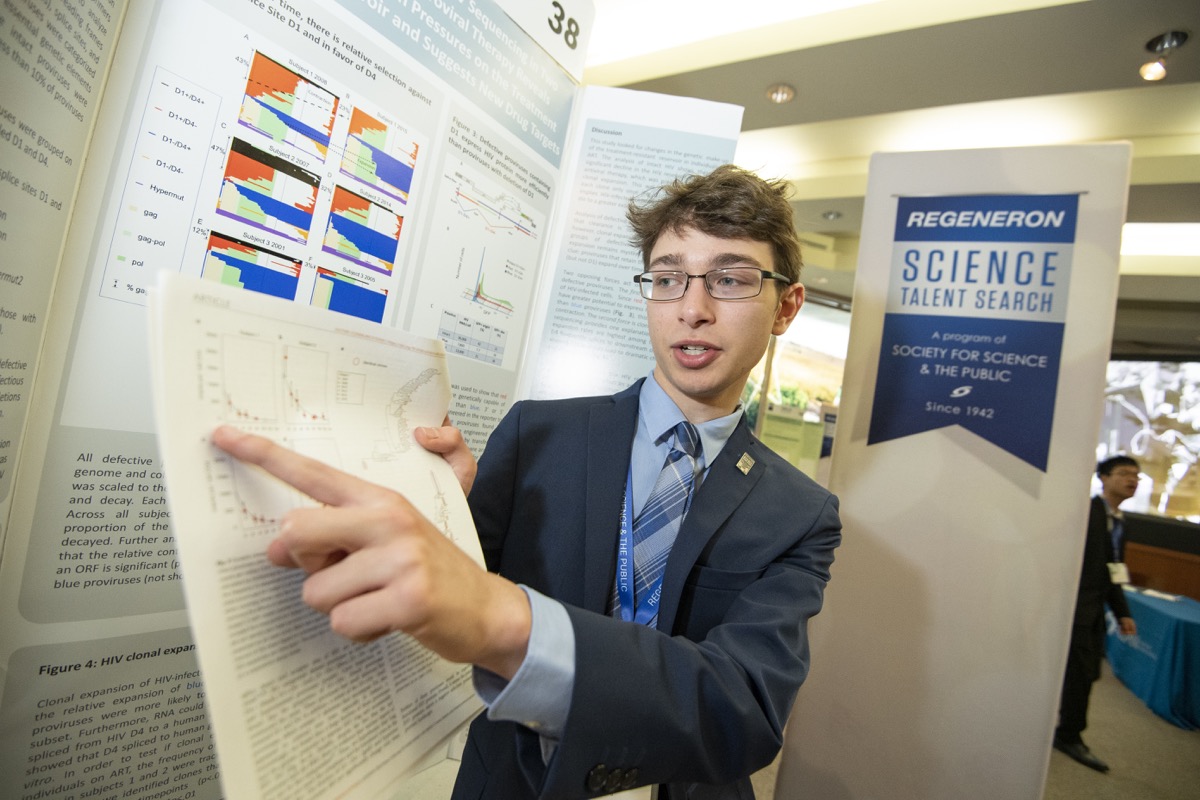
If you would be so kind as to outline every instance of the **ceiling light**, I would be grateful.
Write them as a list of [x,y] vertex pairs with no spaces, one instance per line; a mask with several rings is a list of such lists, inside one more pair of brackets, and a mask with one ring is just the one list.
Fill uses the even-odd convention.
[[1188,40],[1188,34],[1183,31],[1170,31],[1157,36],[1146,43],[1145,48],[1148,52],[1155,54],[1157,58],[1142,65],[1138,72],[1144,80],[1151,81],[1160,80],[1166,76],[1166,70],[1165,63],[1172,50],[1181,46]]
[[1147,256],[1170,256],[1194,258],[1200,256],[1200,223],[1126,223],[1123,227],[1122,239],[1120,252],[1124,256],[1136,255]]
[[1166,76],[1165,63],[1161,59],[1143,64],[1139,70],[1139,73],[1144,80],[1151,81],[1155,81],[1160,80]]
[[790,102],[796,96],[796,91],[794,87],[785,83],[777,83],[767,88],[767,97],[772,103],[779,104],[784,104]]
[[829,210],[822,213],[821,217],[827,221],[836,221],[842,217],[842,213],[838,211],[834,210]]
[[[729,0],[600,0],[595,3],[595,17],[586,56],[588,68],[594,68],[631,59],[664,57],[663,65],[673,67],[669,72],[677,72],[679,53],[659,56],[666,51],[690,48],[695,55],[681,56],[695,68],[711,65],[710,56],[725,45],[714,48],[711,40],[732,36],[760,38],[764,35],[801,29],[798,20],[845,13],[850,9],[879,2],[874,0],[758,0],[737,5],[736,13],[730,14]],[[795,49],[781,44],[775,52]]]

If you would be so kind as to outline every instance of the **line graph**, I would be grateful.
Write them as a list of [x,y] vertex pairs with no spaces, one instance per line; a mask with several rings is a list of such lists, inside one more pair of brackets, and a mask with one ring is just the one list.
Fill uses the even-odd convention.
[[515,367],[535,285],[540,253],[545,243],[544,228],[549,211],[513,183],[463,158],[448,156],[439,173],[439,183],[431,192],[434,221],[414,256],[426,267],[417,274],[423,278],[418,291],[430,297],[430,303],[416,303],[411,310],[411,330],[440,338],[451,352],[504,368]]
[[453,203],[463,218],[478,220],[489,233],[529,237],[536,240],[540,235],[539,224],[530,214],[524,211],[524,205],[516,195],[509,192],[489,194],[487,190],[477,185],[475,180],[457,170],[454,175]]
[[217,366],[220,374],[220,389],[224,420],[231,422],[247,422],[262,423],[278,421],[280,414],[276,399],[280,395],[276,383],[278,358],[274,345],[261,339],[228,334],[221,337],[220,360]]
[[330,405],[326,379],[329,357],[325,352],[307,347],[285,346],[283,354],[283,387],[285,395],[285,421],[291,424],[314,423],[328,423],[330,416]]
[[490,296],[485,289],[485,281],[484,266],[486,258],[486,247],[480,256],[477,274],[473,290],[469,292],[469,298],[472,302],[494,311],[511,316],[514,310],[513,304],[506,300]]
[[240,528],[246,533],[252,535],[262,528],[274,530],[287,512],[303,504],[300,496],[281,482],[273,481],[234,459],[229,458],[229,490]]

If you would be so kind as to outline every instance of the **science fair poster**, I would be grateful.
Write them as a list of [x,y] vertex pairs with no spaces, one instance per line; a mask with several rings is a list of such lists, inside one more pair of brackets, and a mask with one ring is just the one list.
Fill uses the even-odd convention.
[[868,445],[958,424],[1044,472],[1049,450],[1076,229],[1078,195],[994,195],[899,197],[880,355]]

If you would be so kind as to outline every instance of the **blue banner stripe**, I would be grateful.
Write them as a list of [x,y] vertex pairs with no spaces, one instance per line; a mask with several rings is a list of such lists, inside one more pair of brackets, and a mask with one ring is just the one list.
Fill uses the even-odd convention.
[[1039,469],[1046,470],[1064,328],[1061,323],[902,314],[886,314],[880,360],[868,440],[868,445],[957,424]]
[[935,197],[899,197],[894,241],[924,241],[1073,242],[1076,233],[1078,194],[1062,195],[982,195]]

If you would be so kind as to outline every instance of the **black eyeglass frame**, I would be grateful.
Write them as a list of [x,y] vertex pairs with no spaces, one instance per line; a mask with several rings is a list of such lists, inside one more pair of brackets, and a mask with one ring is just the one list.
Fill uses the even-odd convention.
[[[641,296],[649,302],[673,302],[684,297],[692,279],[702,279],[707,293],[714,299],[723,301],[751,299],[761,294],[764,279],[780,280],[786,287],[796,283],[781,273],[751,267],[741,266],[714,269],[702,274],[692,274],[679,270],[653,270],[633,275],[633,281],[638,284]],[[714,294],[709,277],[737,270],[756,270],[761,276],[758,290],[753,294],[736,298],[723,298]],[[668,298],[647,298],[645,286],[653,282],[655,275],[681,275],[685,278],[682,290],[678,297]]]

